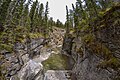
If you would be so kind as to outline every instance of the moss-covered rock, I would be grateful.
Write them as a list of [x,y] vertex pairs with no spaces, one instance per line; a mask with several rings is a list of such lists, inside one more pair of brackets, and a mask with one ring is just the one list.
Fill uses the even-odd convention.
[[114,58],[109,58],[111,59],[107,60],[100,62],[99,67],[104,68],[105,68],[109,67],[116,70],[120,67],[120,62],[117,58],[113,57]]
[[13,45],[11,44],[1,44],[0,47],[0,51],[5,50],[6,50],[10,52],[14,51],[13,50]]
[[[77,35],[80,39],[75,41],[75,47],[72,51],[72,54],[75,55],[75,54],[78,55],[79,53],[80,57],[79,56],[80,60],[75,64],[78,64],[74,67],[76,67],[76,73],[81,73],[77,76],[81,77],[79,79],[85,78],[83,79],[85,80],[87,79],[86,75],[89,76],[89,74],[93,75],[95,76],[92,76],[100,79],[98,80],[105,80],[103,79],[102,79],[105,74],[106,79],[110,78],[110,80],[120,80],[120,45],[120,4],[117,5],[107,9],[104,11],[98,13],[98,16],[100,17],[95,17],[97,18],[91,20],[88,24],[84,20],[82,21],[81,22],[79,28],[79,34],[81,35]],[[97,68],[98,66],[101,70],[97,72]],[[108,74],[107,70],[110,71],[110,74]],[[83,60],[80,62],[81,58]],[[92,78],[93,79],[97,80],[98,79]],[[89,23],[90,23],[92,24],[89,25]],[[110,75],[111,73],[112,77]],[[95,73],[96,75],[93,74]],[[81,26],[82,25],[84,26]],[[92,74],[91,73],[92,71]],[[114,74],[115,73],[117,74]],[[96,77],[97,76],[99,77]]]
[[39,33],[31,33],[29,34],[30,38],[35,39],[36,38],[43,37],[43,35]]

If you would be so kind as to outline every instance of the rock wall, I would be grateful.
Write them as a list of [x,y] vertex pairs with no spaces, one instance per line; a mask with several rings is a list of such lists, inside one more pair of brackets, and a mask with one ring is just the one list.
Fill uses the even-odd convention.
[[[70,56],[75,60],[75,64],[72,70],[72,73],[75,74],[77,79],[75,80],[120,80],[120,18],[119,20],[120,14],[120,6],[114,6],[116,7],[112,7],[111,9],[104,13],[104,14],[101,18],[97,20],[93,23],[94,27],[94,30],[91,26],[86,29],[87,30],[82,30],[82,28],[79,32],[79,36],[77,35],[78,37],[75,36],[75,33],[69,34],[72,36],[70,37],[64,38],[68,40],[64,40],[64,44],[63,49],[66,53],[66,54]],[[71,46],[72,48],[72,49],[70,48]],[[72,41],[69,41],[70,40]]]
[[[42,64],[36,62],[32,59],[36,56],[39,56],[41,51],[41,49],[48,40],[43,38],[38,38],[40,39],[32,39],[30,43],[26,44],[18,43],[16,43],[14,47],[15,47],[14,50],[15,48],[15,53],[10,53],[4,50],[2,52],[3,57],[2,61],[0,61],[1,66],[5,68],[1,70],[3,70],[2,73],[3,74],[6,76],[6,79],[14,80],[18,79],[17,80],[21,79],[19,80],[31,80],[28,78],[33,77],[30,75],[33,75],[34,78],[38,72],[42,70],[43,67],[41,66]],[[28,49],[28,45],[30,46]],[[28,71],[30,72],[27,72]],[[23,78],[24,76],[24,79]]]
[[[53,32],[50,32],[49,38],[47,39],[40,37],[42,38],[37,38],[29,40],[27,43],[16,43],[14,47],[15,51],[15,53],[10,53],[6,51],[3,51],[2,54],[4,58],[2,62],[1,60],[0,63],[1,65],[5,65],[4,68],[6,69],[2,69],[2,74],[4,74],[6,79],[9,80],[49,80],[66,78],[66,80],[67,80],[66,76],[66,71],[63,71],[70,66],[67,65],[67,61],[70,59],[66,56],[61,54],[61,50],[63,41],[63,37],[65,32],[65,30],[60,28],[54,27],[53,30]],[[54,74],[51,70],[50,73],[45,72],[49,69],[57,69],[52,71],[56,72]],[[54,77],[49,78],[49,77],[51,74],[52,73]],[[62,69],[61,71],[57,71],[55,70],[59,70]],[[60,76],[56,74],[60,74],[62,76]],[[2,79],[4,78],[0,78],[0,80]]]

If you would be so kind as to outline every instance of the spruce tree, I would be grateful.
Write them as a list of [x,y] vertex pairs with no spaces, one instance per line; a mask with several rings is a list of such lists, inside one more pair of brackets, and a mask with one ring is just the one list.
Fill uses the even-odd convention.
[[39,6],[38,3],[35,11],[34,20],[33,18],[34,22],[33,20],[34,26],[35,27],[33,27],[35,32],[38,32],[38,27],[40,23],[39,20]]
[[74,18],[73,20],[74,11],[70,9],[69,11],[69,15],[70,23],[69,22],[70,28],[74,28],[73,27]]
[[4,24],[5,22],[5,18],[6,20],[7,13],[9,6],[9,5],[11,1],[12,0],[4,0],[3,2],[1,1],[2,2],[0,8],[0,24]]
[[44,11],[44,7],[42,3],[41,3],[39,7],[39,16],[40,24],[38,25],[43,26],[43,19],[42,21],[43,17],[42,19]]
[[44,21],[45,21],[44,24],[44,28],[45,26],[44,31],[44,37],[46,38],[48,33],[46,32],[50,32],[48,30],[48,16],[49,12],[48,9],[49,11],[48,5],[48,1],[46,4],[45,10],[45,14],[44,18],[45,16]]
[[29,11],[29,7],[30,3],[28,2],[24,5],[24,9],[22,14],[23,14],[21,18],[21,20],[22,26],[26,27],[28,30],[29,32],[30,30],[30,22]]
[[35,12],[38,1],[39,0],[35,0],[37,1],[33,2],[33,4],[31,8],[29,16],[30,18],[31,24],[30,22],[31,33],[33,31],[33,27],[34,19]]
[[21,25],[21,18],[23,13],[23,9],[24,5],[23,7],[24,1],[25,0],[20,0],[16,7],[15,14],[14,13],[15,24],[17,25]]
[[74,27],[76,35],[78,35],[78,30],[79,22],[79,18],[78,20],[79,16],[78,17],[79,13],[79,8],[77,3],[76,5],[76,9],[72,3],[73,12],[74,10],[74,16],[73,14],[74,18]]
[[66,34],[68,34],[70,30],[69,27],[69,17],[68,6],[66,6]]
[[49,24],[49,29],[52,30],[53,24],[53,19],[54,18],[50,17]]

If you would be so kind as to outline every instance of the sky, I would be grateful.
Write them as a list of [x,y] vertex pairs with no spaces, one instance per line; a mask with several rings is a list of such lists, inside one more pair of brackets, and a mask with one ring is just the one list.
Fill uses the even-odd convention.
[[70,10],[71,8],[72,10],[72,3],[75,4],[76,0],[38,0],[39,1],[41,2],[39,3],[43,3],[45,5],[47,1],[49,2],[49,16],[54,18],[53,19],[55,22],[58,18],[61,22],[65,23],[66,19],[66,4]]

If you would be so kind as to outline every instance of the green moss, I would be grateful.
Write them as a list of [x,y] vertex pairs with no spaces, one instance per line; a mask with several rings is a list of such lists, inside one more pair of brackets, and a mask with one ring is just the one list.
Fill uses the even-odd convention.
[[81,29],[81,30],[86,31],[90,30],[91,29],[90,26],[86,25],[86,26]]
[[120,68],[120,61],[116,58],[115,57],[111,58],[112,59],[102,61],[99,65],[99,67],[104,68],[110,67],[111,68],[116,70],[116,69]]
[[68,63],[68,57],[64,55],[60,54],[52,54],[46,61],[42,62],[43,65],[46,70],[59,70],[63,69],[61,70],[67,69],[68,65],[67,61]]
[[91,44],[94,40],[95,39],[93,35],[94,34],[87,34],[82,37],[82,41],[83,41],[88,44]]
[[94,52],[94,54],[103,56],[103,58],[110,59],[112,57],[112,53],[111,53],[110,49],[108,49],[105,45],[101,43],[96,41],[97,42],[93,42],[90,46],[89,44],[89,48]]
[[102,43],[102,52],[105,54],[103,55],[107,57],[105,58],[110,58],[112,54],[111,53],[110,49],[109,49],[104,45]]
[[105,13],[111,10],[113,8],[108,8],[103,12]]
[[110,67],[115,68],[120,68],[120,61],[116,58],[111,58],[111,59],[107,61],[107,63]]
[[83,55],[83,50],[80,48],[75,51],[78,53],[79,53],[80,57],[83,57],[84,53]]
[[[84,42],[85,45],[92,50],[95,54],[104,56],[106,58],[110,58],[111,56],[111,51],[102,43],[98,41],[96,41],[96,39],[94,35],[95,34],[90,33],[88,34],[84,34],[83,38],[82,36],[81,38],[83,43]],[[80,51],[78,50],[79,52],[83,52],[80,50]]]
[[75,31],[72,27],[70,30],[70,34],[73,34]]
[[13,45],[11,44],[1,44],[0,46],[0,50],[6,50],[10,52],[14,51],[13,50]]
[[43,35],[39,33],[31,33],[29,34],[30,38],[36,39],[35,38],[43,37]]
[[[6,80],[5,77],[5,76],[1,71],[3,71],[5,67],[2,65],[0,65],[0,76],[0,80]],[[1,58],[0,60],[2,60]]]

